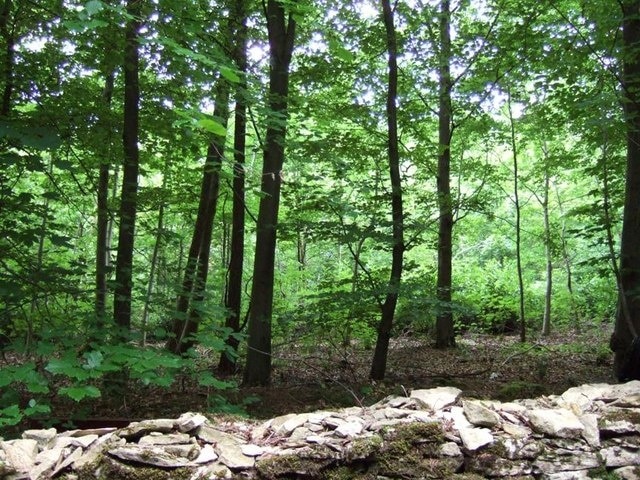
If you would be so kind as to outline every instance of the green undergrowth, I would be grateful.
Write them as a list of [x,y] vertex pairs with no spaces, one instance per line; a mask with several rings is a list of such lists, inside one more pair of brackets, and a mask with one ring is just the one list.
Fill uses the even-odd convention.
[[[179,383],[188,382],[197,386],[208,395],[206,401],[210,412],[245,414],[244,407],[230,404],[221,393],[237,388],[234,381],[220,379],[213,374],[209,362],[201,360],[200,355],[193,349],[183,356],[174,354],[159,346],[142,347],[132,341],[115,343],[78,341],[73,338],[62,338],[58,335],[44,338],[36,344],[33,352],[28,354],[17,352],[14,357],[22,360],[0,367],[0,435],[9,437],[19,432],[29,419],[45,426],[60,423],[55,406],[64,404],[64,415],[66,420],[80,419],[90,411],[93,404],[98,400],[112,403],[115,407],[126,398],[126,394],[135,384],[141,389],[149,387],[167,390],[176,389]],[[223,335],[203,335],[198,338],[198,344],[217,355],[226,348]]]

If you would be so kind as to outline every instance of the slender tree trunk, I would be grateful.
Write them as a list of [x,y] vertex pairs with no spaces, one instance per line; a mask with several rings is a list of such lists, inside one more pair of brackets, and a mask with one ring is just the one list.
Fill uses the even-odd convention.
[[[191,242],[181,291],[177,301],[176,314],[173,322],[172,335],[167,344],[167,348],[175,353],[184,354],[193,344],[192,336],[197,332],[200,306],[203,298],[208,272],[208,268],[214,217],[216,212],[220,178],[219,173],[224,155],[225,137],[214,136],[209,144],[203,174],[198,212]],[[226,126],[229,114],[229,86],[226,80],[219,78],[217,86],[214,115],[222,124]]]
[[305,269],[307,261],[306,257],[307,253],[307,243],[306,238],[305,231],[301,229],[297,233],[297,255],[298,269],[301,271]]
[[382,0],[383,17],[386,33],[388,57],[388,85],[386,109],[388,132],[388,160],[391,185],[391,201],[393,226],[392,241],[392,261],[391,270],[386,297],[381,310],[381,317],[377,330],[377,339],[370,374],[370,379],[379,380],[384,379],[389,344],[395,311],[399,294],[403,264],[404,248],[404,222],[403,203],[398,142],[397,113],[398,85],[398,72],[397,59],[398,51],[393,11],[389,0]]
[[[605,135],[602,145],[602,185],[603,211],[602,211],[607,248],[613,274],[616,281],[617,288],[624,290],[624,288],[621,284],[621,275],[616,252],[616,248],[613,230],[613,222],[611,208],[611,202],[608,157],[608,140]],[[618,308],[622,307],[619,300]],[[626,304],[623,308],[628,308]]]
[[280,119],[276,122],[269,120],[266,134],[261,187],[263,193],[260,202],[257,224],[256,242],[248,333],[248,349],[244,380],[244,385],[265,385],[270,382],[271,370],[271,328],[274,282],[274,269],[278,216],[286,133],[286,121],[289,89],[289,69],[294,43],[296,23],[292,14],[286,15],[284,4],[276,0],[268,0],[266,10],[268,34],[270,47],[269,96],[268,100],[270,113]]
[[620,380],[640,379],[640,348],[638,336],[640,329],[640,263],[640,199],[640,13],[640,0],[625,0],[621,2],[623,10],[623,47],[622,52],[623,74],[624,110],[627,129],[627,152],[626,185],[620,257],[619,304],[611,345],[615,353],[614,364],[615,373]]
[[2,102],[0,108],[0,117],[9,117],[12,107],[12,99],[14,87],[14,74],[15,52],[15,39],[10,22],[13,0],[4,0],[0,14],[0,35],[4,41],[5,46],[4,51],[4,57],[2,65],[2,78],[4,82],[4,87],[2,93]]
[[164,213],[165,209],[164,202],[163,200],[159,207],[158,214],[158,218],[156,230],[156,235],[151,260],[149,275],[145,297],[141,323],[142,336],[140,342],[142,347],[146,347],[147,333],[147,327],[152,295],[154,286],[155,274],[157,267],[159,255],[163,234]]
[[124,153],[123,178],[119,216],[120,221],[116,267],[116,282],[114,300],[114,317],[116,324],[121,330],[120,334],[129,331],[131,326],[132,276],[135,225],[136,221],[139,162],[138,138],[139,134],[139,101],[140,97],[139,86],[139,31],[141,24],[140,16],[142,2],[138,0],[127,0],[126,10],[129,17],[126,27],[125,36],[124,75],[124,109],[123,142]]
[[453,209],[450,189],[451,139],[452,135],[451,122],[451,77],[450,72],[451,50],[450,23],[451,16],[449,0],[441,0],[440,25],[439,92],[439,146],[437,184],[439,215],[437,292],[439,306],[436,321],[436,348],[442,348],[455,347],[455,334],[451,308],[452,294],[452,253]]
[[230,374],[236,371],[236,354],[239,344],[238,337],[233,335],[240,332],[240,320],[242,300],[242,284],[244,260],[245,204],[245,169],[246,115],[246,81],[244,77],[247,69],[246,47],[247,29],[246,9],[245,0],[237,0],[235,4],[236,9],[235,18],[238,23],[236,31],[236,59],[238,68],[243,77],[236,89],[235,97],[234,162],[233,196],[230,256],[228,268],[228,279],[225,302],[228,313],[225,322],[225,327],[229,329],[231,333],[226,339],[227,351],[221,353],[219,364],[219,371]]
[[[544,180],[544,195],[542,205],[543,209],[544,231],[545,254],[546,262],[546,277],[545,300],[542,331],[542,336],[548,336],[551,331],[551,312],[552,302],[553,270],[550,221],[549,202],[550,176],[548,166],[545,165]],[[546,158],[546,150],[545,155]]]
[[524,299],[524,288],[522,262],[521,247],[521,216],[519,196],[518,171],[518,155],[516,139],[515,122],[512,110],[510,89],[507,93],[507,102],[510,125],[510,132],[512,152],[514,183],[514,205],[516,217],[516,256],[519,298],[520,336],[520,341],[524,343],[526,340],[526,329]]
[[571,257],[569,253],[569,249],[567,244],[566,225],[564,218],[564,210],[563,203],[560,196],[559,190],[556,184],[556,196],[559,214],[559,215],[562,220],[560,237],[563,263],[567,277],[567,289],[569,294],[570,300],[571,315],[575,317],[574,322],[574,331],[578,334],[580,331],[581,319],[580,310],[577,308],[576,303],[573,286],[573,277],[571,263]]
[[[97,227],[96,250],[96,270],[95,277],[96,285],[95,308],[96,318],[98,327],[103,326],[106,318],[107,288],[107,280],[109,260],[109,226],[110,218],[108,206],[109,188],[109,177],[110,167],[109,154],[100,159],[99,174],[97,190]],[[114,80],[115,72],[111,71],[105,77],[105,83],[103,91],[103,102],[106,109],[109,110],[111,106],[114,86]]]

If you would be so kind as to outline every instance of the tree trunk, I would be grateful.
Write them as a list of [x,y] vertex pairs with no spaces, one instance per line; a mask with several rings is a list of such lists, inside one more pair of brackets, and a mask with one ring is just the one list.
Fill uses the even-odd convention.
[[397,113],[398,81],[398,72],[397,59],[398,51],[393,11],[389,0],[382,0],[383,17],[386,33],[388,57],[388,87],[386,109],[388,132],[388,160],[391,185],[391,201],[393,226],[392,241],[392,264],[386,297],[381,310],[381,317],[377,330],[377,340],[370,373],[370,378],[376,380],[382,380],[385,374],[389,342],[398,298],[403,266],[404,244],[404,223],[403,204],[398,143]]
[[453,210],[450,189],[451,138],[452,134],[451,123],[451,77],[450,72],[451,50],[450,23],[451,16],[449,0],[442,0],[440,16],[440,42],[441,46],[439,72],[439,141],[437,187],[439,214],[438,254],[437,295],[439,306],[436,321],[436,348],[446,348],[455,346],[455,334],[451,307],[452,293],[452,248]]
[[138,52],[141,6],[142,2],[138,0],[128,0],[126,10],[129,17],[125,31],[124,78],[124,113],[123,136],[124,159],[123,168],[123,179],[119,214],[120,222],[119,228],[114,299],[114,319],[120,331],[117,335],[122,335],[131,329],[132,274],[135,225],[136,221],[139,162],[138,138],[139,132],[139,50]]
[[246,0],[236,0],[234,4],[235,59],[237,67],[241,75],[241,81],[237,85],[235,94],[234,167],[232,217],[230,254],[225,304],[228,313],[225,322],[225,327],[229,329],[230,334],[225,340],[227,348],[220,356],[219,367],[220,372],[230,374],[236,372],[236,360],[239,341],[236,335],[241,329],[240,320],[242,301],[242,284],[244,261],[245,205],[245,169],[246,118],[247,102],[246,96],[247,46],[247,12]]
[[520,341],[524,343],[526,340],[526,329],[524,299],[524,288],[521,249],[521,216],[519,196],[518,169],[518,155],[516,139],[515,122],[512,110],[510,89],[507,90],[507,103],[510,126],[510,132],[512,152],[514,187],[514,204],[516,219],[515,231],[516,237],[516,264],[519,292],[519,306],[520,328]]
[[[551,310],[552,302],[553,270],[550,221],[549,204],[550,176],[548,165],[545,165],[544,180],[544,195],[542,205],[543,209],[544,231],[545,254],[546,262],[546,279],[545,300],[543,317],[542,336],[548,336],[551,331]],[[546,149],[545,147],[545,162],[548,161]]]
[[164,202],[163,200],[158,209],[158,217],[155,240],[151,260],[149,275],[145,297],[141,323],[141,332],[142,334],[140,342],[142,347],[146,347],[147,333],[147,327],[152,294],[154,286],[155,274],[157,267],[160,249],[162,241],[163,231],[164,213],[165,209]]
[[638,334],[640,330],[640,296],[637,292],[640,288],[640,224],[640,57],[640,0],[625,0],[621,2],[623,13],[623,46],[622,50],[624,109],[627,131],[626,187],[620,252],[619,303],[614,330],[611,341],[611,346],[614,353],[614,372],[620,380],[640,379],[640,375]]
[[0,34],[5,43],[4,58],[2,64],[2,78],[4,82],[4,87],[2,93],[2,103],[0,107],[0,117],[9,117],[12,107],[12,99],[14,87],[14,73],[15,51],[15,40],[12,27],[10,21],[13,0],[5,0],[0,11]]
[[[101,159],[99,167],[99,176],[97,190],[97,227],[96,250],[96,268],[95,277],[96,285],[95,308],[96,318],[98,327],[102,327],[105,323],[106,313],[107,291],[107,280],[109,260],[109,224],[110,218],[108,206],[109,188],[109,177],[110,165],[109,156],[105,154],[105,157]],[[105,83],[103,91],[103,102],[108,111],[111,107],[114,85],[114,80],[115,72],[111,71],[105,77]]]
[[581,318],[580,311],[576,305],[573,286],[573,276],[571,264],[571,259],[567,242],[566,224],[564,218],[564,209],[559,190],[555,184],[556,197],[559,215],[562,220],[560,235],[561,246],[563,263],[567,277],[567,289],[569,294],[570,300],[571,315],[575,317],[574,322],[574,331],[579,334],[580,331]]
[[248,349],[244,380],[244,385],[265,385],[269,383],[271,374],[271,326],[274,280],[274,268],[278,215],[286,132],[286,120],[287,113],[289,82],[289,68],[293,49],[296,25],[293,14],[289,13],[287,21],[284,5],[276,0],[268,0],[266,10],[268,34],[270,47],[269,96],[269,116],[278,117],[278,121],[269,120],[266,134],[261,187],[262,193],[258,214],[255,253],[248,333]]
[[[224,155],[225,137],[214,136],[209,144],[203,174],[198,212],[188,256],[181,292],[178,297],[175,316],[172,329],[173,334],[167,344],[167,348],[175,353],[184,354],[193,344],[192,336],[197,332],[198,327],[200,303],[204,297],[204,293],[208,272],[208,268],[214,217],[216,212],[219,187],[219,173]],[[218,81],[214,110],[214,115],[220,123],[226,126],[229,114],[229,84],[221,77]]]

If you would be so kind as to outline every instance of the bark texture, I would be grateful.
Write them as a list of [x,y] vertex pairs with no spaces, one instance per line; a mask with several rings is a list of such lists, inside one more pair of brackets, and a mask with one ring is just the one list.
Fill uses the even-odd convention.
[[383,18],[385,27],[388,58],[388,85],[386,109],[388,132],[388,161],[391,184],[392,230],[392,263],[386,298],[381,307],[381,317],[377,330],[377,339],[370,375],[373,380],[380,380],[384,378],[386,367],[388,348],[399,291],[403,266],[404,247],[404,223],[403,204],[398,143],[397,112],[398,86],[398,70],[397,59],[398,51],[393,11],[389,0],[382,0]]
[[276,0],[268,0],[266,9],[267,23],[270,51],[269,90],[268,102],[270,111],[265,141],[261,187],[262,195],[260,202],[257,224],[256,242],[248,333],[248,345],[247,360],[244,376],[244,385],[265,385],[270,382],[271,370],[271,328],[274,279],[274,268],[280,195],[285,147],[286,127],[289,85],[289,70],[294,42],[296,24],[293,15],[286,13],[283,3]]
[[233,373],[236,368],[235,354],[239,345],[239,341],[233,334],[239,332],[241,328],[240,321],[242,302],[242,286],[244,258],[245,210],[245,155],[246,133],[246,112],[247,108],[246,93],[246,80],[244,76],[247,70],[247,55],[246,51],[247,35],[247,17],[245,0],[236,0],[234,5],[235,57],[237,67],[242,76],[241,82],[237,85],[235,96],[234,161],[233,200],[230,254],[225,302],[228,313],[224,326],[229,329],[232,334],[225,340],[229,351],[222,353],[219,364],[220,371],[224,373]]
[[620,380],[640,379],[640,342],[637,337],[640,330],[640,247],[638,240],[640,236],[640,50],[640,1],[636,0],[621,2],[623,13],[623,101],[627,132],[626,186],[620,256],[619,304],[611,346],[615,353],[614,360],[615,373]]
[[133,256],[137,207],[138,177],[139,171],[139,151],[138,147],[139,127],[139,53],[138,48],[139,38],[141,2],[137,0],[128,0],[126,9],[129,16],[125,31],[124,74],[124,111],[123,134],[124,161],[123,166],[123,179],[119,214],[120,224],[119,228],[114,299],[114,318],[117,326],[124,332],[130,330],[131,320],[132,278]]
[[453,208],[450,188],[451,142],[452,131],[451,124],[451,94],[452,84],[450,71],[451,49],[450,20],[451,16],[449,0],[442,0],[440,16],[440,46],[439,85],[439,149],[437,179],[437,186],[439,213],[437,295],[439,303],[439,312],[436,319],[436,347],[441,348],[455,347],[455,336],[453,318],[451,309],[452,291],[452,245],[453,223]]
[[[214,218],[216,214],[220,180],[220,169],[224,157],[225,141],[224,137],[215,136],[209,143],[204,168],[197,216],[195,224],[185,269],[181,292],[178,296],[176,307],[176,313],[173,323],[171,337],[167,344],[167,348],[175,353],[184,354],[193,344],[193,336],[197,333],[202,302],[204,299],[206,282],[208,274],[209,260]],[[222,78],[218,80],[214,110],[214,115],[223,126],[227,124],[229,113],[229,84]]]

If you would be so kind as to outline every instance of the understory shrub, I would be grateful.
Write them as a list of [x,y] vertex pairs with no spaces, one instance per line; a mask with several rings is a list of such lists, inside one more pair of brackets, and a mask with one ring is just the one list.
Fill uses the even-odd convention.
[[[14,361],[0,368],[0,405],[5,406],[0,411],[0,435],[8,427],[15,426],[29,418],[45,418],[52,422],[52,405],[70,399],[78,408],[65,414],[68,418],[82,411],[87,402],[108,395],[113,382],[137,383],[143,386],[156,386],[167,389],[174,388],[177,379],[189,378],[207,391],[212,409],[228,411],[231,407],[216,392],[236,387],[235,383],[218,379],[212,372],[211,362],[216,360],[218,355],[227,348],[221,331],[198,334],[196,340],[198,347],[193,348],[184,356],[177,355],[157,346],[140,347],[135,341],[113,343],[90,341],[78,336],[60,335],[45,332],[35,346],[35,353],[30,356],[20,352],[9,351],[6,356]],[[203,361],[199,351],[205,348],[209,354]]]

